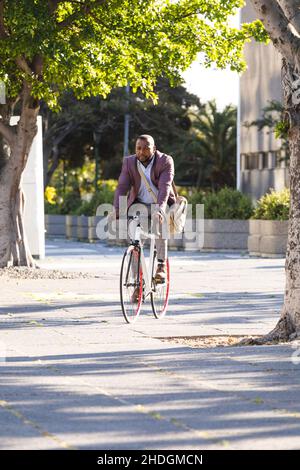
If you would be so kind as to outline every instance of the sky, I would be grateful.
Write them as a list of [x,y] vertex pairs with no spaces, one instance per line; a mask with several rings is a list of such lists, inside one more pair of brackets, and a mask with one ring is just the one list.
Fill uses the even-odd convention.
[[[219,109],[221,110],[228,104],[238,104],[238,74],[229,70],[221,70],[210,68],[208,69],[200,64],[201,54],[199,54],[199,60],[193,63],[192,65],[183,75],[185,81],[185,85],[188,91],[199,96],[202,102],[205,102],[214,98],[215,98]],[[229,18],[229,24],[233,27],[239,28],[240,17],[238,12],[237,14]]]
[[185,81],[185,85],[188,91],[199,96],[202,103],[215,98],[220,111],[228,104],[233,104],[237,105],[238,101],[238,73],[227,70],[207,69],[199,63],[195,62],[183,75]]

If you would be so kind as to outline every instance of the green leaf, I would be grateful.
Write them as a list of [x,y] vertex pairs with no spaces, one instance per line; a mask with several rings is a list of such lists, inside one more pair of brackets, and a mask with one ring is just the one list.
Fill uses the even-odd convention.
[[[157,102],[154,86],[158,77],[163,76],[173,84],[180,82],[181,71],[187,69],[201,51],[203,55],[203,61],[207,66],[212,65],[222,68],[228,67],[239,72],[245,69],[243,54],[244,43],[252,37],[260,41],[267,41],[267,36],[261,22],[257,21],[244,25],[239,29],[229,26],[228,19],[244,2],[240,0],[210,0],[180,0],[176,1],[150,0],[108,0],[101,2],[95,0],[67,1],[59,2],[56,11],[51,13],[48,6],[49,2],[42,0],[11,0],[5,4],[4,23],[9,34],[7,38],[0,40],[0,59],[1,65],[0,78],[6,85],[8,97],[16,97],[21,91],[24,79],[31,85],[33,97],[44,100],[53,109],[58,109],[58,99],[65,90],[72,90],[78,99],[98,95],[105,97],[116,87],[121,87],[130,82],[133,92],[141,90],[145,96]],[[44,61],[42,77],[19,70],[16,65],[16,58],[21,56],[25,58],[30,67],[37,54]]]

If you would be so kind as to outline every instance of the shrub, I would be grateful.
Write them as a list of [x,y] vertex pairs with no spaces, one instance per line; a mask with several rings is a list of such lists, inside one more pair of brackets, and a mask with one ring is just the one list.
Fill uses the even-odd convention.
[[289,216],[290,198],[290,193],[288,189],[284,189],[284,190],[277,192],[273,190],[261,197],[258,202],[253,217],[254,219],[271,220],[288,220]]
[[78,208],[81,204],[82,203],[81,198],[79,193],[77,192],[71,193],[71,192],[66,194],[61,205],[61,214],[66,215],[76,215]]
[[[196,204],[204,204],[205,219],[246,219],[250,218],[253,212],[251,200],[240,192],[230,188],[225,187],[218,192],[206,193],[203,191],[195,191],[190,195],[191,188],[178,187],[179,194],[187,196],[189,203],[193,205],[193,217],[195,213]],[[67,193],[63,200],[54,204],[49,201],[46,204],[46,214],[62,214],[79,215],[94,216],[99,205],[105,203],[113,203],[114,194],[117,184],[117,180],[100,180],[98,184],[98,191],[94,193],[89,201],[81,201],[80,194],[76,191]]]
[[84,201],[76,212],[78,215],[95,216],[97,208],[100,204],[107,203],[113,204],[114,193],[117,186],[117,180],[99,180],[99,187],[98,192],[94,193],[90,201]]
[[253,212],[252,204],[250,198],[239,191],[226,187],[219,191],[210,193],[198,192],[194,193],[189,199],[189,203],[193,203],[193,214],[195,214],[195,204],[204,204],[204,215],[206,219],[240,219],[242,220],[250,218]]
[[51,188],[45,195],[45,214],[78,215],[83,215],[92,216],[96,215],[96,210],[99,205],[103,203],[113,203],[114,193],[117,186],[117,180],[110,180],[99,180],[98,185],[98,192],[91,194],[90,200],[83,201],[79,191],[75,188],[73,191],[69,191],[64,195],[58,197],[55,193],[55,197],[51,198],[53,192]]
[[51,205],[55,205],[56,204],[57,196],[56,188],[51,186],[48,186],[45,191],[45,202],[46,202]]
[[189,199],[194,193],[195,189],[193,187],[179,186],[176,183],[176,188],[178,195],[183,196]]
[[204,199],[204,211],[206,219],[238,219],[242,220],[249,219],[253,212],[252,202],[249,197],[243,194],[239,191],[226,187],[215,193],[208,193]]
[[204,204],[205,196],[205,192],[203,191],[194,191],[191,196],[187,196],[188,202],[189,203],[194,205],[199,204]]

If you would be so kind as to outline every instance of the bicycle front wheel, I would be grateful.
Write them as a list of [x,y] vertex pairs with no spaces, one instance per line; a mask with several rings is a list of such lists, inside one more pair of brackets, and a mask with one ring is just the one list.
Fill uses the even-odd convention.
[[120,296],[122,312],[127,323],[134,323],[138,317],[141,309],[143,294],[143,277],[140,259],[141,255],[140,248],[135,246],[130,246],[125,252],[123,257],[120,276]]
[[154,264],[152,276],[152,285],[151,300],[152,310],[155,318],[160,319],[166,314],[168,305],[169,298],[170,280],[170,271],[169,260],[166,261],[166,280],[162,283],[157,283],[155,280],[154,275],[156,271],[157,265],[157,259],[155,256],[154,260]]

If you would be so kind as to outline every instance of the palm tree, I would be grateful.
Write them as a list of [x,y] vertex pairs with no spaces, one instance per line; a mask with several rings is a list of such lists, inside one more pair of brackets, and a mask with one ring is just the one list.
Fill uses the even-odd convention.
[[190,135],[190,142],[186,144],[187,153],[192,156],[190,158],[194,163],[194,172],[196,169],[197,177],[196,183],[197,187],[211,187],[212,190],[216,190],[222,187],[227,186],[235,187],[236,175],[236,128],[237,116],[236,107],[232,105],[227,105],[223,111],[218,111],[215,100],[208,102],[200,112],[190,113],[190,117],[192,121],[192,129]]

